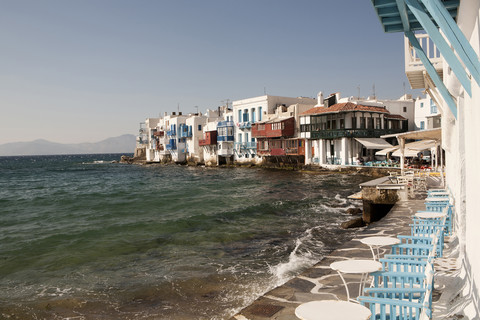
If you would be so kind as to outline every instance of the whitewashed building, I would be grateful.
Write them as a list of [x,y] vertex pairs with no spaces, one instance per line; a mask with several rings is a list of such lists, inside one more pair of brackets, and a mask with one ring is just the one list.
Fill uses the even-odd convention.
[[235,126],[233,120],[233,111],[225,107],[225,111],[223,115],[223,119],[217,123],[217,165],[230,164],[234,162],[234,138]]
[[435,103],[434,100],[428,96],[424,98],[420,98],[416,99],[415,104],[415,130],[424,130],[437,128],[441,127],[441,116],[440,112]]
[[[392,114],[386,106],[376,100],[368,100],[368,105],[361,100],[345,99],[341,100],[339,93],[332,94],[322,101],[323,95],[319,92],[317,105],[300,115],[300,137],[306,139],[305,146],[305,164],[356,165],[362,162],[375,160],[375,150],[380,150],[390,146],[385,140],[380,139],[380,135],[408,131],[408,119],[400,115]],[[410,107],[413,111],[413,100]]]
[[276,109],[280,106],[286,107],[293,104],[308,104],[315,105],[316,99],[301,97],[295,98],[265,95],[257,97],[233,101],[233,121],[235,125],[235,154],[234,158],[236,162],[251,162],[258,163],[262,161],[261,157],[257,155],[257,151],[256,139],[252,137],[252,124],[263,121],[266,115],[274,113]]
[[160,119],[161,118],[147,118],[144,123],[140,131],[141,131],[140,140],[142,140],[145,148],[145,157],[147,162],[153,161],[155,154],[156,146],[156,142],[154,134],[157,132],[157,125]]
[[208,120],[207,116],[200,114],[193,114],[188,117],[185,122],[185,126],[180,125],[180,137],[185,138],[186,142],[186,159],[188,162],[199,163],[203,163],[204,160],[202,147],[199,145],[199,141],[203,138],[203,131],[206,124]]

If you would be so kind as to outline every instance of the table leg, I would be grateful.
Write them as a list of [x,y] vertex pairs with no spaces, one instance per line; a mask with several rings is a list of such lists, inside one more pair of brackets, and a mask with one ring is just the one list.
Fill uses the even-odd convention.
[[341,279],[344,284],[346,291],[347,297],[347,301],[351,301],[350,300],[349,290],[346,282],[341,272],[337,271],[337,272],[341,278]]

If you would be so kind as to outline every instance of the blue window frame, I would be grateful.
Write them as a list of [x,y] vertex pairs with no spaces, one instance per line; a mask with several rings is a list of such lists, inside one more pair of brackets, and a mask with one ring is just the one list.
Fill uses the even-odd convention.
[[420,130],[424,130],[425,128],[425,123],[426,122],[422,121],[420,123]]
[[258,111],[259,109],[258,114],[258,120],[261,121],[262,121],[262,107],[260,107],[262,106],[258,107]]

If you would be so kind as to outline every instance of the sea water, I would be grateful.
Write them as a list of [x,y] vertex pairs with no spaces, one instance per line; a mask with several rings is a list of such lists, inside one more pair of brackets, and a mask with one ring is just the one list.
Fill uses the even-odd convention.
[[291,278],[352,237],[355,231],[342,229],[338,226],[351,217],[345,213],[346,208],[360,205],[347,199],[368,177],[359,175],[321,174],[254,168],[214,168],[171,165],[152,165],[142,166],[111,163],[121,155],[74,155],[62,156],[0,157],[0,318],[29,319],[227,319],[261,295]]

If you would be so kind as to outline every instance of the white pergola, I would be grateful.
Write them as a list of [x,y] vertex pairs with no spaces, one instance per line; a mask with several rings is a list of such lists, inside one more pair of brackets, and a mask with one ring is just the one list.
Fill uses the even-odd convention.
[[[397,153],[400,157],[401,173],[403,176],[405,168],[404,167],[406,152],[406,150],[410,150],[419,151],[434,148],[437,150],[437,148],[441,143],[441,128],[434,129],[415,131],[408,132],[381,136],[381,138],[396,138],[399,142]],[[421,140],[406,145],[404,141],[408,139],[409,140]],[[442,152],[440,152],[441,168],[443,173],[443,159]],[[443,179],[443,174],[442,175],[442,181]]]

